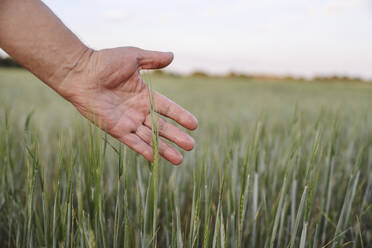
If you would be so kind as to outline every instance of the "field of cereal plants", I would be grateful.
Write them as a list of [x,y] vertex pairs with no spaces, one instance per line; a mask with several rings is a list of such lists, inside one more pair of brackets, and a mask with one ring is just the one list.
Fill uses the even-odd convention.
[[372,247],[372,85],[365,83],[346,84],[340,83],[325,84],[318,82],[261,82],[253,80],[212,78],[181,78],[169,76],[146,76],[153,88],[168,96],[197,116],[200,127],[192,134],[196,142],[194,151],[184,154],[184,162],[177,168],[162,160],[151,165],[141,157],[91,125],[76,112],[71,105],[63,100],[29,73],[22,70],[0,70],[0,247],[333,247]]

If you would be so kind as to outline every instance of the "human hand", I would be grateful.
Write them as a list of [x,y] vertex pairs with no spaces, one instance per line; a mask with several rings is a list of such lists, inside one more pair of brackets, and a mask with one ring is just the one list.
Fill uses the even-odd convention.
[[[53,13],[42,1],[37,0],[17,1],[9,0],[0,2],[0,47],[42,81],[72,103],[82,114],[98,126],[151,161],[153,157],[151,142],[151,123],[148,90],[140,75],[140,69],[155,69],[165,67],[171,62],[173,57],[171,53],[162,53],[142,50],[137,48],[127,47],[95,51],[86,47]],[[161,115],[171,118],[186,128],[194,130],[197,126],[197,120],[189,113],[159,93],[154,92],[155,107]],[[194,145],[193,139],[184,132],[163,119],[159,119],[159,134],[186,150],[191,150]],[[174,164],[182,163],[182,155],[161,138],[159,144],[159,151],[161,155]]]
[[[56,89],[58,93],[71,102],[80,113],[109,134],[145,157],[149,161],[153,160],[152,138],[150,110],[149,91],[140,74],[141,69],[158,69],[169,65],[173,59],[173,53],[154,52],[132,47],[122,47],[118,48],[95,51],[88,49]],[[194,140],[186,133],[163,118],[159,118],[159,151],[160,155],[175,165],[181,164],[183,158],[181,153],[166,142],[164,138],[174,143],[184,150],[192,150],[194,146]],[[179,124],[188,129],[193,130],[197,128],[197,120],[193,115],[169,99],[157,92],[153,91],[155,109],[159,114],[174,120]]]

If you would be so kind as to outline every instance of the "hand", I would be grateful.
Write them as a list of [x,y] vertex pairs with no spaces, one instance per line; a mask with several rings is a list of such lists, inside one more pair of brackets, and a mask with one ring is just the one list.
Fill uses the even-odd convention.
[[[154,52],[132,47],[124,47],[97,51],[87,49],[75,67],[70,71],[56,90],[74,105],[80,113],[112,136],[144,156],[147,160],[152,161],[153,157],[150,109],[148,88],[140,74],[140,69],[158,69],[169,65],[173,59],[173,53]],[[160,155],[175,165],[181,164],[183,158],[180,152],[167,143],[164,138],[174,143],[184,150],[192,150],[194,146],[194,140],[186,133],[163,118],[159,118],[159,151]],[[160,114],[174,120],[179,124],[188,129],[193,130],[197,128],[197,121],[194,116],[175,103],[154,90],[153,94],[156,111]]]

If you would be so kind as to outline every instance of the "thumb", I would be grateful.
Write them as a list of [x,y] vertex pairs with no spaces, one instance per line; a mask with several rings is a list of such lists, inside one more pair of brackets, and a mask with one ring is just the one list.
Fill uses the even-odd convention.
[[140,50],[138,60],[140,68],[145,69],[159,69],[163,68],[167,66],[172,62],[173,58],[173,53],[169,52],[163,52],[144,50]]

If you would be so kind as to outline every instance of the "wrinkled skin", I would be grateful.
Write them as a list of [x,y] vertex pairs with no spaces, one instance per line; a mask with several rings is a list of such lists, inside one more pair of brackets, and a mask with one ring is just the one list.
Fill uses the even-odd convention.
[[[149,93],[148,88],[140,74],[140,69],[158,69],[169,65],[173,59],[173,54],[143,50],[138,48],[130,47],[117,48],[98,51],[87,49],[81,57],[77,65],[65,78],[56,91],[72,103],[80,113],[112,136],[144,156],[149,161],[153,160],[152,140]],[[183,158],[181,153],[166,142],[164,138],[174,143],[181,148],[188,151],[194,148],[194,140],[186,133],[163,118],[159,118],[159,135],[163,137],[159,139],[159,151],[160,155],[175,165],[181,164]],[[193,130],[197,127],[197,121],[195,117],[175,103],[154,90],[153,94],[155,105],[155,110],[161,115],[172,119],[185,128]]]
[[[125,47],[96,51],[87,47],[72,31],[68,29],[41,0],[1,0],[0,9],[0,47],[42,81],[75,106],[80,113],[114,137],[142,155],[150,161],[154,160],[151,142],[151,126],[148,89],[140,74],[140,69],[156,69],[164,67],[171,63],[174,56],[170,53],[153,52],[131,47]],[[197,121],[192,115],[170,100],[154,91],[155,108],[159,114],[171,118],[187,129],[194,130],[197,126]],[[194,145],[193,139],[183,131],[163,119],[159,119],[159,135],[186,150],[191,150]],[[161,138],[159,142],[159,153],[173,164],[179,164],[183,161],[181,154]]]

